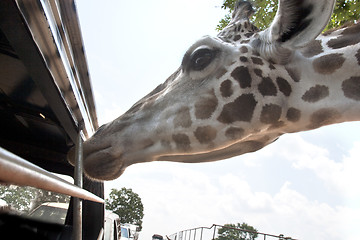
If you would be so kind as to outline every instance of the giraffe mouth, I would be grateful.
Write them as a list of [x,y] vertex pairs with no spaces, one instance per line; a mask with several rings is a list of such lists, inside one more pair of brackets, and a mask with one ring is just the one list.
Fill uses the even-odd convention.
[[[90,140],[83,143],[83,165],[86,176],[94,180],[98,180],[103,181],[116,179],[118,177],[124,172],[123,162],[121,160],[123,154],[113,150],[112,145],[109,143],[100,142],[100,144],[97,144]],[[69,152],[67,156],[69,162],[73,165],[75,164],[75,159],[76,155],[75,148],[74,146]]]

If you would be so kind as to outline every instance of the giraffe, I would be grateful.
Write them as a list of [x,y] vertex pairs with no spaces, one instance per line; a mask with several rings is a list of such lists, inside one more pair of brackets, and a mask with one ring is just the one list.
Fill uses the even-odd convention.
[[[273,142],[283,134],[311,130],[327,125],[350,121],[360,121],[360,23],[320,34],[328,23],[336,0],[280,0],[278,10],[269,28],[259,31],[249,20],[254,11],[250,2],[238,1],[229,25],[215,37],[205,36],[194,43],[186,52],[179,68],[162,84],[136,103],[125,113],[111,122],[100,127],[97,131],[83,146],[85,173],[94,180],[111,180],[120,176],[128,166],[138,163],[156,161],[168,161],[194,163],[216,161],[247,153],[254,152]],[[71,164],[74,158],[74,148],[68,152],[68,159]]]

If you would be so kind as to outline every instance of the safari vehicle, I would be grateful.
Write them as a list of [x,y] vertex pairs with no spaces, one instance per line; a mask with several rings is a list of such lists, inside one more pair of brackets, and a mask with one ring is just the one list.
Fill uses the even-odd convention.
[[[94,102],[76,7],[75,0],[0,0],[0,115],[0,182],[9,186],[9,184],[32,186],[41,189],[49,190],[71,196],[65,220],[63,224],[40,221],[4,208],[0,213],[0,239],[104,239],[104,186],[102,182],[94,182],[83,176],[81,167],[82,151],[82,142],[94,133],[98,126]],[[66,154],[73,145],[77,150],[77,163],[75,168],[66,161]],[[73,178],[76,186],[56,176],[52,173],[62,174]]]
[[137,240],[138,238],[139,227],[138,226],[133,224],[125,223],[126,224],[121,224],[121,240]]

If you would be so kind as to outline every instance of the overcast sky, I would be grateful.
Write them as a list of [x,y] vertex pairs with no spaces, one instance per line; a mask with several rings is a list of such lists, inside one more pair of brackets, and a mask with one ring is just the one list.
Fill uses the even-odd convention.
[[[105,183],[106,195],[113,188],[131,188],[140,195],[144,205],[145,215],[140,240],[150,239],[153,234],[169,235],[183,229],[229,223],[246,222],[260,231],[277,235],[282,234],[301,239],[357,239],[360,222],[360,160],[360,123],[346,123],[321,128],[310,132],[284,135],[276,142],[257,152],[218,162],[197,164],[165,163],[167,162],[139,164],[129,167],[119,179]],[[103,124],[117,117],[128,109],[134,103],[161,83],[177,69],[187,48],[203,35],[216,35],[215,27],[225,13],[220,7],[222,0],[158,0],[114,1],[77,0],[77,4],[96,104],[99,122]]]

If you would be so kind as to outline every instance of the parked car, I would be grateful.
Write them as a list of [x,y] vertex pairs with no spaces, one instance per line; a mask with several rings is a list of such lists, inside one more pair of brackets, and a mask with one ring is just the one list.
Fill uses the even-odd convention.
[[33,218],[41,221],[54,223],[63,224],[65,223],[66,216],[69,205],[68,203],[48,202],[42,204],[36,208],[31,212],[30,212],[29,216]]

